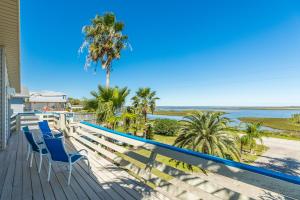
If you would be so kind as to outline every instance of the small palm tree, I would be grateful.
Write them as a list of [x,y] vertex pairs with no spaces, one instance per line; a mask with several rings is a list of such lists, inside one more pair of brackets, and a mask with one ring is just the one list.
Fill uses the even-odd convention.
[[175,139],[174,145],[183,148],[187,148],[192,150],[225,158],[229,158],[235,160],[240,160],[240,155],[237,147],[235,138],[226,131],[229,120],[221,115],[224,113],[214,112],[196,112],[184,117],[184,120],[182,120],[182,125],[179,136]]
[[85,68],[90,67],[91,63],[95,63],[95,72],[99,61],[103,69],[106,70],[106,87],[108,88],[110,84],[110,76],[112,68],[112,62],[116,59],[120,59],[122,49],[126,48],[128,36],[122,34],[124,26],[123,22],[118,22],[114,14],[112,13],[106,13],[102,16],[96,15],[91,24],[83,27],[83,32],[85,35],[85,39],[79,51],[83,53],[83,49],[87,48],[88,54],[87,52]]
[[97,99],[98,103],[97,113],[98,117],[98,122],[107,122],[109,118],[110,118],[120,112],[122,107],[124,106],[126,99],[130,91],[127,87],[121,88],[116,87],[112,88],[107,88],[100,85],[98,87],[98,91],[92,91],[91,94],[93,96]]
[[150,112],[154,112],[156,106],[156,102],[159,98],[156,96],[156,92],[151,90],[150,88],[139,88],[134,97],[132,97],[133,105],[133,106],[143,117],[145,122],[147,122],[147,113]]
[[247,123],[246,127],[245,136],[244,134],[241,138],[241,154],[243,150],[243,146],[248,145],[250,149],[250,153],[255,148],[257,144],[256,140],[259,140],[262,145],[263,143],[262,138],[262,134],[260,130],[261,128],[261,123]]
[[149,122],[145,124],[144,131],[144,138],[152,140],[154,138],[153,127],[153,123],[151,122]]
[[134,113],[134,109],[132,107],[128,106],[129,107],[126,107],[122,113],[121,117],[123,121],[124,129],[125,132],[129,132],[131,126],[134,122],[136,119],[136,114]]
[[121,118],[122,117],[113,115],[111,116],[107,119],[108,128],[113,129],[111,130],[115,130],[115,129],[118,124],[118,122],[122,121],[121,120]]

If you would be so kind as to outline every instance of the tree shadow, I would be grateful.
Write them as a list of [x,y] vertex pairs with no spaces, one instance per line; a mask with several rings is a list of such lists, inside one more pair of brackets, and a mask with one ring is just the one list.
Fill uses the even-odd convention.
[[[99,188],[94,187],[95,193],[101,193],[105,192],[106,196],[110,196],[112,200],[113,199],[151,199],[151,197],[159,195],[157,192],[144,183],[130,175],[126,171],[115,165],[111,163],[97,166],[94,165],[99,163],[94,163],[93,169],[89,172],[88,165],[83,161],[76,166],[75,165],[75,169],[85,173],[85,175],[83,178],[91,179],[88,181],[92,181],[94,185],[96,184]],[[75,146],[69,141],[67,141],[67,147],[71,150],[76,150]]]
[[293,200],[293,198],[286,197],[282,197],[271,193],[266,191],[264,191],[264,194],[259,197],[261,200]]
[[255,163],[262,167],[276,171],[282,172],[283,173],[292,175],[296,176],[300,176],[300,161],[293,158],[288,157],[284,158],[277,158],[266,156],[259,156],[262,157],[267,158],[268,160],[264,162],[262,161],[256,161]]

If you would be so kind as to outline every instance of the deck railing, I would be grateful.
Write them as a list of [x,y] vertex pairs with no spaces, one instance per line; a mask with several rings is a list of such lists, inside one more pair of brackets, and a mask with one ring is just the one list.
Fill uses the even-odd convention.
[[[300,199],[300,177],[293,176],[245,164],[232,161],[209,155],[180,148],[150,140],[111,130],[101,126],[86,122],[74,123],[67,119],[64,113],[62,114],[48,115],[47,120],[53,120],[55,127],[65,132],[69,136],[75,147],[84,148],[93,153],[101,156],[112,161],[120,167],[129,171],[134,175],[165,194],[180,199],[214,199],[218,198],[223,199],[279,199],[281,198]],[[181,167],[176,167],[169,162],[177,162],[185,163],[205,170],[206,174],[201,171],[188,172]],[[21,121],[25,120],[23,115]]]
[[16,131],[17,129],[17,120],[18,114],[13,114],[10,118],[10,132],[12,133]]

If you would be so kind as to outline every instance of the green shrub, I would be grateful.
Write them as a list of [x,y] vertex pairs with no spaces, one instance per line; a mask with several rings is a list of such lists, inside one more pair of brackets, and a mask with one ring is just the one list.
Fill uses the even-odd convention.
[[155,120],[154,121],[154,133],[157,134],[168,136],[174,136],[176,135],[179,128],[179,122],[175,120],[167,119],[157,119]]

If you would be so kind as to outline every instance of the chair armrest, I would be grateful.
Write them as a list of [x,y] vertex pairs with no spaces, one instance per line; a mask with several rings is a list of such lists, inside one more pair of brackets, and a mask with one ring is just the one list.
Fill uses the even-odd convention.
[[84,151],[86,155],[88,155],[88,151],[85,149],[81,149],[78,151],[76,152],[79,153],[83,151]]
[[72,157],[78,155],[83,156],[85,156],[78,153],[74,152],[76,153],[71,153],[71,156],[69,153],[69,157],[72,158]]
[[64,137],[63,133],[57,133],[52,135],[56,138],[63,138]]
[[[81,155],[83,154],[80,154],[80,152],[84,151],[86,155],[88,155],[88,151],[85,149],[80,149],[80,150],[70,154],[74,154],[69,157],[71,157],[75,155]],[[84,156],[85,155],[83,155],[83,156]]]

